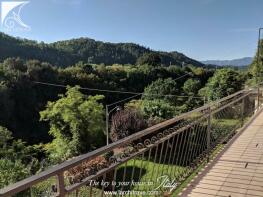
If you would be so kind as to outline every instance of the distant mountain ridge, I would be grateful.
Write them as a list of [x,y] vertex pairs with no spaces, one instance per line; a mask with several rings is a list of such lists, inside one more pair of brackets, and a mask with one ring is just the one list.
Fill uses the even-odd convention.
[[160,56],[162,64],[167,66],[171,64],[176,65],[191,64],[195,66],[204,66],[204,64],[196,60],[190,58],[181,53],[175,51],[171,52],[155,51],[140,45],[132,43],[113,43],[97,41],[89,38],[82,38],[60,41],[49,44],[42,42],[38,42],[26,39],[16,38],[0,32],[0,62],[9,57],[19,57],[23,59],[37,59],[41,61],[45,61],[57,66],[66,67],[81,61],[88,63],[100,64],[103,63],[107,65],[118,64],[135,64],[138,59],[145,53],[156,53]]
[[251,57],[244,57],[244,58],[229,60],[211,60],[201,61],[202,63],[207,64],[221,66],[247,66],[251,64],[253,60],[253,58]]

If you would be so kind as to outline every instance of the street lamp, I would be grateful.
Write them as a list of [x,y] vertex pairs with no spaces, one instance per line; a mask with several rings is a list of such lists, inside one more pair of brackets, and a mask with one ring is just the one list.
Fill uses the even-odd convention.
[[109,111],[108,107],[109,108],[108,104],[107,106],[106,104],[106,144],[109,145],[109,117],[110,115],[114,110],[119,111],[121,110],[121,107],[119,106],[114,107],[114,108]]

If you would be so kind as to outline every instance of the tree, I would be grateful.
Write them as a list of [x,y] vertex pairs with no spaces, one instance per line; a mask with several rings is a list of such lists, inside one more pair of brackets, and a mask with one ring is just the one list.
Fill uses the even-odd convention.
[[39,168],[39,163],[37,158],[39,153],[40,153],[38,149],[33,146],[27,146],[26,143],[21,140],[17,140],[12,137],[12,134],[7,128],[0,126],[0,183],[0,188],[16,182],[29,176],[35,173]]
[[242,89],[244,83],[244,79],[240,73],[229,68],[223,68],[225,69],[220,69],[216,71],[213,77],[211,77],[206,85],[206,87],[200,90],[201,96],[206,96],[211,100],[216,100],[234,93]]
[[4,158],[1,158],[0,161],[0,188],[4,188],[3,187],[16,182],[25,178],[29,176],[30,175],[30,171],[21,161],[21,160],[12,161]]
[[74,67],[78,67],[82,69],[85,73],[92,73],[94,71],[92,65],[84,63],[83,61],[80,61],[74,65]]
[[12,139],[12,134],[7,128],[0,126],[0,150],[6,151],[7,147],[7,145],[8,141]]
[[193,95],[197,94],[198,90],[201,88],[201,84],[199,80],[193,79],[188,79],[184,84],[183,89],[185,93],[189,95]]
[[44,63],[37,60],[30,60],[26,62],[27,70],[27,75],[34,81],[40,81],[56,82],[57,80],[58,73],[57,68],[48,63]]
[[8,70],[9,68],[9,70],[13,70],[22,71],[20,72],[26,71],[26,67],[23,62],[20,58],[8,58],[3,62],[3,66]]
[[176,107],[167,102],[167,101],[159,99],[155,99],[153,100],[143,100],[141,107],[144,114],[149,118],[153,118],[158,117],[163,119],[167,119],[171,118],[180,113],[180,112],[176,110]]
[[263,40],[261,40],[260,45],[259,47],[261,48],[260,53],[259,55],[258,52],[257,52],[251,65],[250,66],[250,71],[252,74],[254,79],[254,83],[257,83],[262,82],[263,78]]
[[160,66],[161,64],[161,60],[160,56],[156,53],[146,53],[144,54],[140,57],[138,59],[136,64],[139,65],[143,65],[145,64],[153,66]]
[[87,96],[81,93],[78,86],[75,87],[68,87],[65,95],[60,95],[60,99],[56,101],[52,102],[48,102],[46,109],[40,113],[41,121],[49,121],[50,128],[49,132],[54,138],[51,144],[47,145],[47,149],[50,154],[50,158],[55,161],[59,161],[64,160],[79,154],[85,153],[99,147],[103,145],[103,141],[104,137],[103,130],[104,126],[103,121],[104,115],[103,108],[102,104],[98,103],[104,97],[100,95],[94,96]]
[[[176,103],[176,97],[170,95],[176,95],[180,92],[178,90],[177,83],[171,78],[169,78],[163,79],[160,78],[158,79],[145,88],[144,93],[143,99],[153,100],[154,99],[163,99],[171,103]],[[169,95],[167,96],[162,96],[164,95]]]
[[14,112],[14,102],[12,98],[11,97],[11,92],[9,88],[3,83],[5,82],[0,82],[0,107],[1,111],[0,116],[0,124],[4,126],[6,126],[10,120]]

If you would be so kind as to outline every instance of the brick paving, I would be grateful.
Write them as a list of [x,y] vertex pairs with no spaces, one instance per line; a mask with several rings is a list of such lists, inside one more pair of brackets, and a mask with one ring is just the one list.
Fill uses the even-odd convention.
[[250,124],[223,152],[215,161],[208,165],[208,169],[205,169],[188,187],[180,196],[199,197],[210,197],[214,196],[227,197],[263,197],[263,112],[261,112]]

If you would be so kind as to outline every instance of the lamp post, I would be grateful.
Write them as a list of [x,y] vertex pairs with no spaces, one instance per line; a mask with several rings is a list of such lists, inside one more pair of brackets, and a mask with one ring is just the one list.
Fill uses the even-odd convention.
[[117,106],[112,109],[109,111],[109,107],[110,106],[106,105],[106,144],[109,145],[109,117],[111,113],[115,110],[119,111],[120,110],[121,110],[120,106]]

